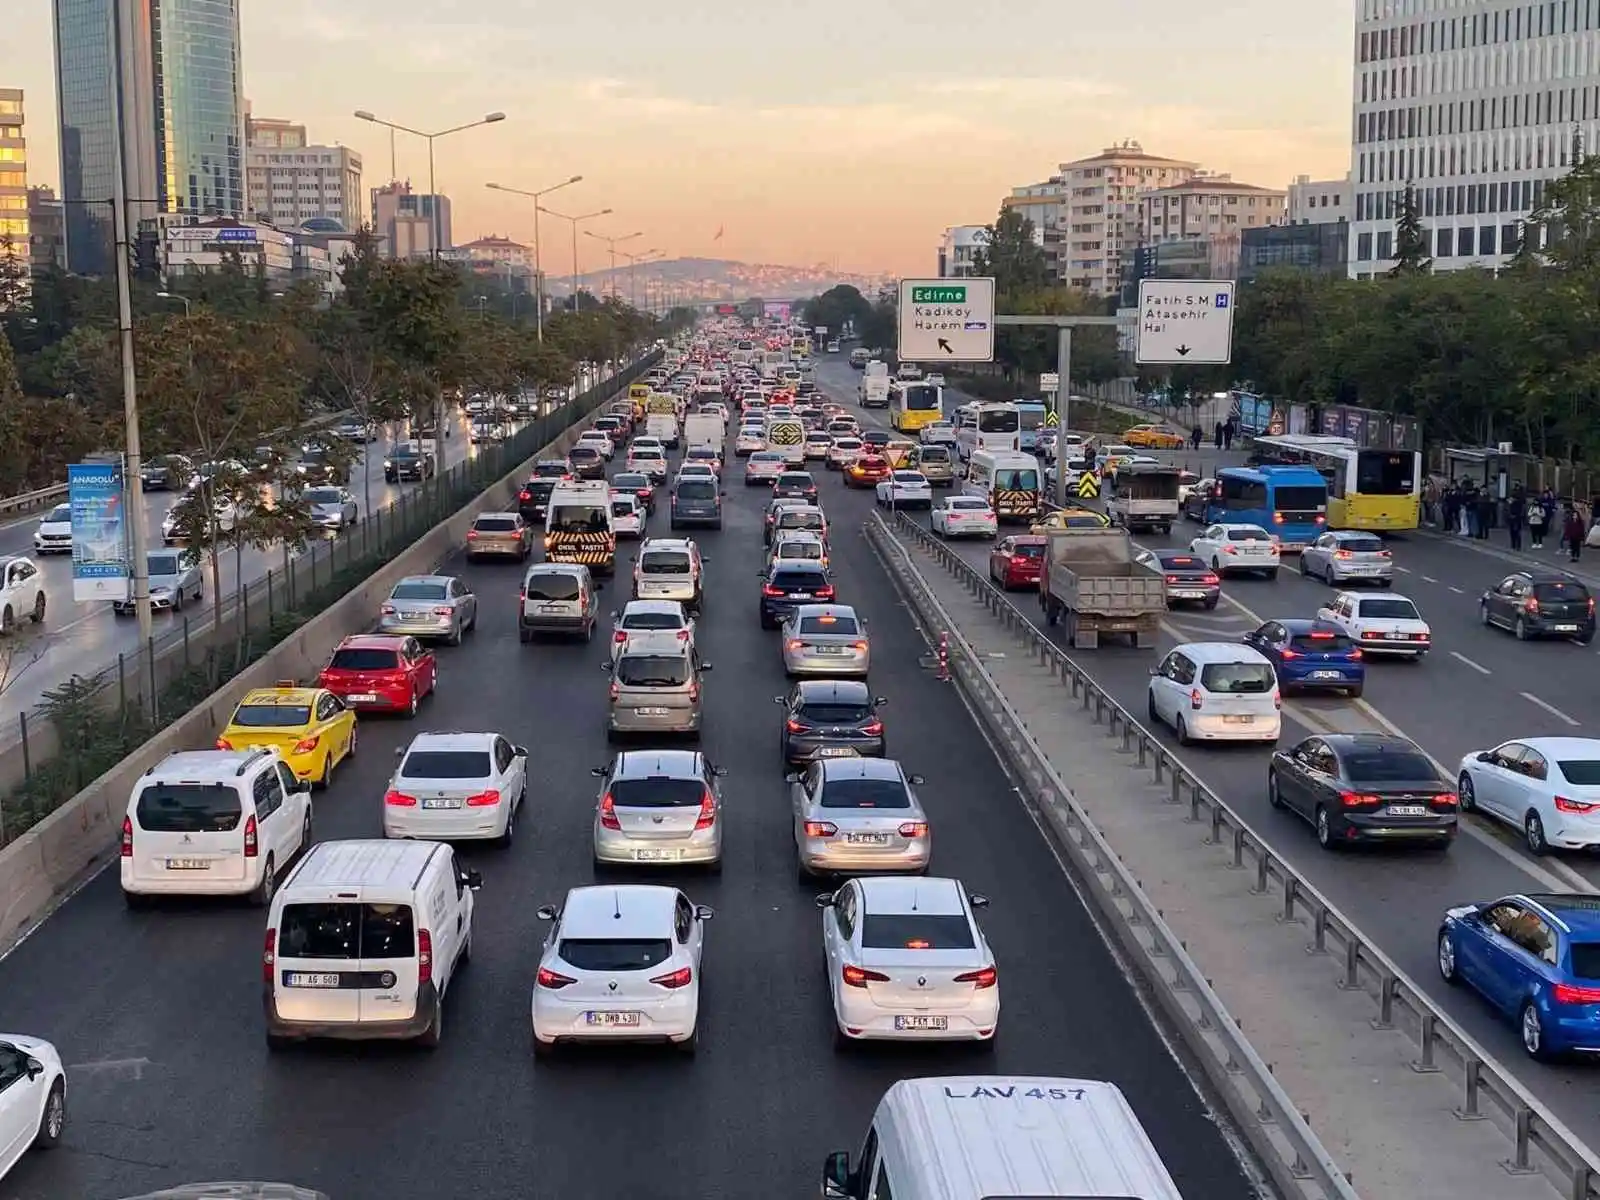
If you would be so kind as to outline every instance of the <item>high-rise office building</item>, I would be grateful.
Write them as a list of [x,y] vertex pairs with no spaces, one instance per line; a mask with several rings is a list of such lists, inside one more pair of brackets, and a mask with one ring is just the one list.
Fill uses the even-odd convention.
[[0,249],[19,256],[25,264],[31,257],[24,109],[24,92],[20,89],[0,88]]
[[157,149],[163,212],[236,217],[246,212],[244,104],[242,82],[239,0],[144,0],[151,8],[154,51]]

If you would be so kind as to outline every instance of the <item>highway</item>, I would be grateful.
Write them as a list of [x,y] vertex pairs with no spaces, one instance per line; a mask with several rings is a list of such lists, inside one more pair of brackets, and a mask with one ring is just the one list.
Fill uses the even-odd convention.
[[[718,911],[708,931],[700,1054],[692,1060],[652,1049],[570,1053],[536,1065],[529,1054],[529,993],[545,929],[534,909],[591,880],[590,835],[595,789],[589,768],[608,762],[604,628],[593,643],[517,643],[517,567],[452,565],[484,599],[476,636],[441,652],[440,690],[417,721],[364,719],[360,756],[317,801],[318,838],[377,837],[393,754],[419,729],[496,729],[532,750],[536,780],[510,851],[467,849],[465,860],[482,871],[471,966],[449,998],[444,1043],[434,1054],[383,1045],[319,1046],[268,1057],[259,1001],[260,911],[204,904],[125,912],[114,871],[100,875],[0,964],[0,1024],[54,1040],[68,1065],[72,1109],[62,1153],[27,1156],[0,1186],[0,1200],[113,1197],[205,1178],[267,1178],[313,1185],[339,1200],[442,1196],[521,1200],[532,1195],[694,1200],[814,1194],[824,1153],[859,1144],[877,1099],[902,1076],[1000,1071],[1110,1078],[1123,1087],[1186,1196],[1239,1200],[1257,1195],[1224,1130],[1154,1026],[956,695],[921,665],[926,649],[857,529],[870,502],[826,478],[822,500],[836,521],[833,552],[839,594],[872,622],[875,692],[884,696],[891,751],[930,781],[919,790],[934,824],[934,867],[992,898],[983,923],[997,954],[1005,1007],[993,1060],[965,1049],[916,1048],[840,1055],[831,1047],[815,889],[796,883],[777,712],[769,698],[786,690],[775,637],[756,623],[762,494],[731,477],[725,530],[701,535],[710,579],[699,644],[707,662],[705,752],[725,768],[726,865],[721,877],[661,875]],[[627,583],[611,583],[604,597],[620,607]]]
[[[1517,1034],[1474,996],[1443,984],[1437,971],[1435,939],[1440,918],[1447,907],[1529,891],[1600,891],[1600,860],[1580,855],[1529,857],[1517,832],[1475,817],[1465,817],[1466,831],[1445,857],[1381,851],[1330,855],[1318,850],[1308,824],[1267,806],[1265,784],[1268,750],[1244,747],[1178,749],[1168,729],[1156,731],[1217,794],[1225,799],[1492,1053],[1519,1072],[1524,1083],[1590,1145],[1600,1145],[1600,1085],[1585,1064],[1541,1065],[1525,1061]],[[1478,597],[1518,565],[1442,539],[1416,536],[1391,540],[1397,574],[1393,594],[1411,597],[1432,629],[1434,650],[1422,664],[1370,660],[1362,700],[1295,697],[1284,701],[1283,746],[1322,732],[1395,731],[1412,739],[1453,778],[1462,756],[1516,737],[1586,735],[1595,725],[1590,716],[1597,648],[1559,641],[1523,642],[1479,624]],[[1117,645],[1069,655],[1127,710],[1143,721],[1150,666],[1179,641],[1234,640],[1269,619],[1312,616],[1333,593],[1326,585],[1299,575],[1295,556],[1288,556],[1277,580],[1227,579],[1218,610],[1171,612],[1157,653]],[[853,372],[831,363],[818,372],[819,385],[853,406]],[[1187,546],[1200,527],[1181,521],[1169,537],[1140,536],[1143,546]],[[965,561],[987,573],[988,543],[953,542]],[[1174,452],[1174,460],[1238,461],[1206,447],[1200,454]],[[1012,599],[1025,614],[1040,617],[1036,596],[1018,592]],[[1552,566],[1567,565],[1548,548],[1543,557]],[[869,412],[863,421],[883,425],[881,415]],[[1060,645],[1059,629],[1046,632]]]

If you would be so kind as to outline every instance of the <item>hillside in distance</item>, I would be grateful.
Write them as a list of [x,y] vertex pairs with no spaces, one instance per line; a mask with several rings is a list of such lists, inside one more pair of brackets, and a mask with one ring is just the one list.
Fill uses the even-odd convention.
[[[747,263],[734,260],[690,257],[642,263],[636,269],[619,260],[616,287],[625,297],[631,287],[654,290],[664,288],[702,300],[739,300],[755,297],[790,299],[809,297],[843,282],[865,290],[875,289],[882,277],[838,271],[826,264],[803,266]],[[609,271],[597,271],[582,276],[581,287],[601,293],[610,289]],[[558,289],[562,281],[553,277],[552,284]]]

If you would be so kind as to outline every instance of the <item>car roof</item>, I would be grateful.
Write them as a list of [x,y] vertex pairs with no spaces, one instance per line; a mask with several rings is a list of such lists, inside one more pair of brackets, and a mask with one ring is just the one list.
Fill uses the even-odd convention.
[[900,781],[904,778],[904,773],[897,760],[884,758],[835,758],[819,760],[823,779],[829,781],[860,779]]
[[1340,592],[1337,598],[1347,597],[1358,602],[1385,600],[1399,600],[1411,603],[1416,607],[1414,602],[1406,595],[1385,589],[1381,594],[1374,594],[1351,591]]
[[631,646],[623,650],[620,659],[634,659],[693,658],[694,650],[687,643],[662,641],[658,644],[653,643],[636,647]]
[[796,684],[801,703],[822,703],[833,701],[844,703],[867,703],[872,697],[865,681],[858,680],[806,679]]
[[642,543],[640,553],[651,550],[680,550],[687,551],[693,549],[695,544],[690,538],[652,537],[647,539]]
[[687,616],[681,601],[654,599],[632,599],[627,602],[622,610],[622,615],[644,613],[657,613],[678,616]]
[[245,750],[226,750],[208,749],[175,751],[145,771],[141,780],[190,780],[200,782],[224,782],[240,778],[242,768],[254,759],[277,760],[280,755],[270,750],[263,756],[261,747]]
[[1333,534],[1336,540],[1376,540],[1379,536],[1371,531],[1357,530],[1334,530],[1329,532]]
[[1582,581],[1568,573],[1556,570],[1535,568],[1519,570],[1511,574],[1515,577],[1523,577],[1536,584],[1541,583],[1562,583],[1579,586],[1584,586]]
[[1316,618],[1296,618],[1276,618],[1277,623],[1283,626],[1289,633],[1298,635],[1317,632],[1331,634],[1338,634],[1343,632],[1336,624]]
[[653,776],[665,776],[673,778],[698,778],[704,771],[704,758],[699,751],[680,748],[627,750],[617,753],[613,759],[610,778],[638,779]]
[[254,689],[246,693],[239,702],[240,705],[262,705],[307,706],[313,704],[323,689],[312,687],[308,688],[290,686],[286,687],[270,687]]
[[966,908],[962,885],[954,879],[938,877],[917,877],[869,876],[855,880],[861,893],[864,913],[917,914],[936,916],[966,915]]
[[1376,732],[1347,732],[1315,735],[1336,751],[1363,751],[1375,753],[1387,752],[1396,753],[1411,753],[1426,756],[1413,742],[1403,736]]
[[852,606],[829,604],[802,604],[795,607],[792,611],[793,618],[818,618],[857,619],[857,614]]
[[345,637],[339,644],[340,649],[397,649],[410,640],[409,635],[356,634]]
[[1559,759],[1576,755],[1592,758],[1600,758],[1600,739],[1580,737],[1536,737],[1508,739],[1533,748],[1547,757]]
[[1211,641],[1183,643],[1175,646],[1174,650],[1199,663],[1258,663],[1270,665],[1264,655],[1250,647],[1234,642]]
[[560,927],[563,938],[615,938],[648,933],[669,937],[673,935],[676,912],[677,889],[661,885],[628,884],[624,885],[594,885],[574,888],[569,891],[561,911]]
[[1558,926],[1581,940],[1600,939],[1600,898],[1581,893],[1566,894],[1548,893],[1523,893],[1505,897],[1509,899],[1526,901],[1552,917]]
[[1161,547],[1154,550],[1154,555],[1160,560],[1164,562],[1170,559],[1183,558],[1200,561],[1194,553],[1186,549],[1175,547]]
[[402,585],[422,583],[436,585],[447,585],[452,582],[454,577],[446,575],[411,575],[398,580],[393,587],[397,588]]
[[576,574],[586,569],[583,564],[545,561],[530,564],[527,568],[527,574]]
[[1240,522],[1218,522],[1217,524],[1226,532],[1231,533],[1237,531],[1251,530],[1263,533],[1268,532],[1261,526],[1256,524]]
[[501,511],[487,511],[480,513],[474,518],[475,522],[485,519],[500,519],[515,518],[521,515],[515,512]]
[[497,734],[489,732],[433,731],[415,734],[406,749],[408,753],[414,750],[442,751],[457,750],[487,750],[492,746]]

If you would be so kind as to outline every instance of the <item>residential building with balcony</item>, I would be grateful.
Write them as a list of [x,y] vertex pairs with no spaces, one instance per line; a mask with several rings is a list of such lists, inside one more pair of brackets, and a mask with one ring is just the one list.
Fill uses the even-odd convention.
[[1176,186],[1197,175],[1198,164],[1147,154],[1137,141],[1126,140],[1091,157],[1062,163],[1057,177],[1064,192],[1056,220],[1058,230],[1057,275],[1068,286],[1099,295],[1117,294],[1122,286],[1125,261],[1140,241],[1141,198],[1150,191]]

